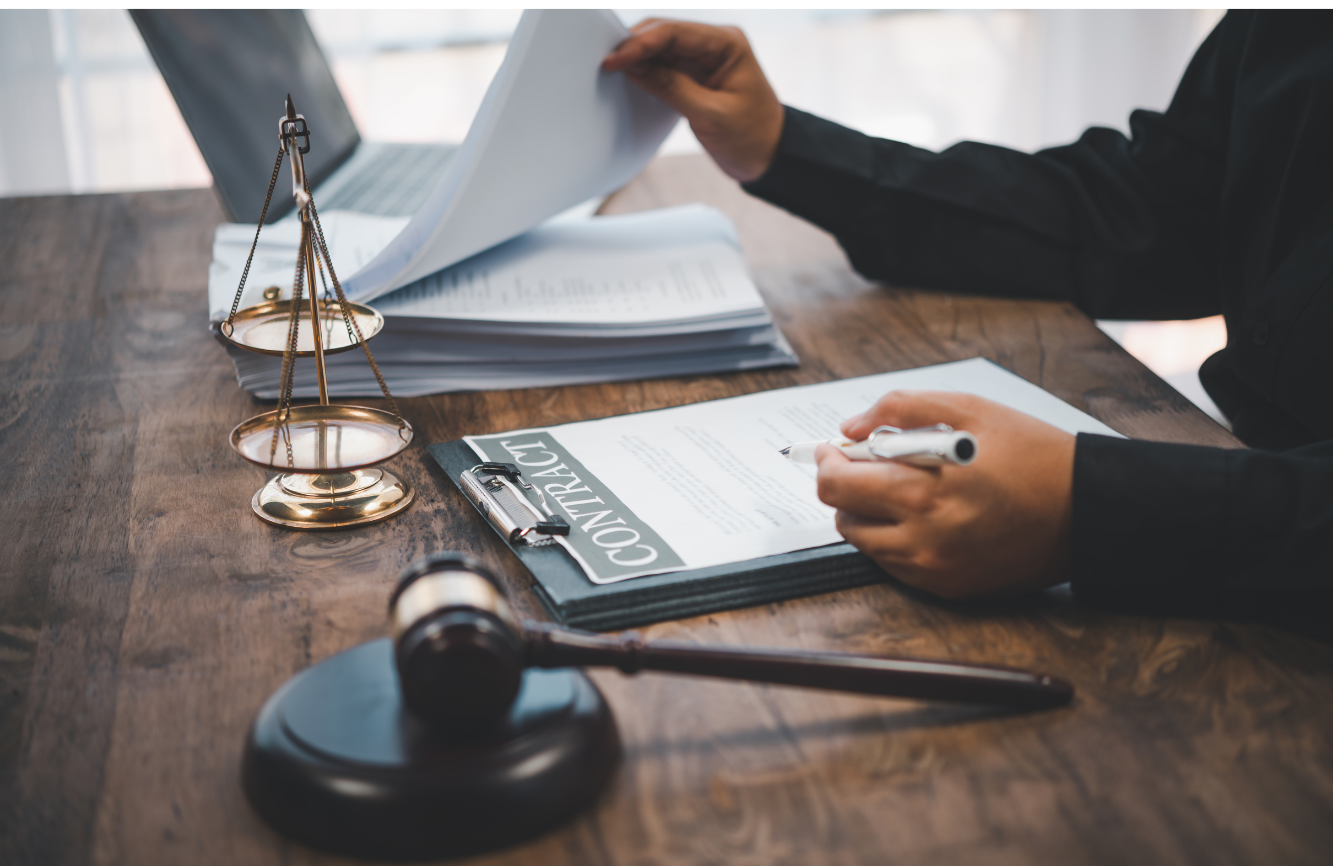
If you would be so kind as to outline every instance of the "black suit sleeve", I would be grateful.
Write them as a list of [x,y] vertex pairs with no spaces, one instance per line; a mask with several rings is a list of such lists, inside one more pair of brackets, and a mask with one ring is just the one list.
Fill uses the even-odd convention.
[[1095,317],[1165,319],[1198,317],[1220,313],[1215,246],[1236,44],[1244,36],[1236,26],[1219,26],[1197,52],[1167,112],[1135,111],[1131,117],[1132,139],[1106,128],[1091,128],[1076,143],[1031,154],[974,142],[961,142],[939,153],[865,135],[788,107],[778,151],[767,173],[744,188],[832,232],[862,275],[892,283],[965,292],[1069,300]]

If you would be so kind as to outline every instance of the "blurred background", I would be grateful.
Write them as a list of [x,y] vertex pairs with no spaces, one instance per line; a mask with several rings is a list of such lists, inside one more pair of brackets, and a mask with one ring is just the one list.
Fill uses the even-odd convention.
[[[1135,108],[1165,108],[1192,52],[1222,16],[1215,10],[757,11],[620,10],[627,25],[655,14],[742,26],[782,101],[876,135],[937,149],[966,138],[1030,150],[1075,139],[1090,124],[1127,130],[1128,113]],[[130,18],[125,10],[0,10],[0,196],[98,192],[208,186],[211,176]],[[504,52],[520,12],[508,10],[361,11],[313,10],[306,13],[364,138],[397,141],[461,141]],[[1196,378],[1198,365],[1226,342],[1221,318],[1186,323],[1098,322],[1103,329],[1189,398],[1221,421]],[[698,153],[699,145],[683,123],[666,142],[664,153]]]

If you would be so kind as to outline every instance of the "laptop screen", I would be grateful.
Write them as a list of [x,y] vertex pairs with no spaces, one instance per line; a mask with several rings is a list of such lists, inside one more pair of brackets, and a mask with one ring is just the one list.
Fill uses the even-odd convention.
[[[311,130],[311,149],[304,162],[313,189],[347,158],[360,141],[359,133],[303,13],[298,10],[135,10],[130,12],[169,88],[213,176],[215,188],[228,219],[237,222],[258,222],[278,147],[278,124],[288,92]],[[270,222],[293,209],[289,166],[284,165],[267,217]]]

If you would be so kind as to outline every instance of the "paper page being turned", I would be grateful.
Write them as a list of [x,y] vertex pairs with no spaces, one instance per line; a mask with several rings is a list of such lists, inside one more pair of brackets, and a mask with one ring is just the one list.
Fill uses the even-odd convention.
[[778,450],[792,443],[834,436],[841,420],[867,409],[887,391],[904,388],[959,391],[991,398],[1071,432],[1118,433],[1048,393],[984,359],[975,359],[913,370],[765,392],[632,415],[465,439],[482,459],[518,464],[528,482],[540,487],[571,526],[570,536],[562,541],[593,583],[607,583],[649,574],[715,566],[840,542],[831,510],[817,499],[813,469],[788,461]]
[[548,218],[587,199],[616,190],[643,169],[678,120],[678,114],[619,74],[603,73],[599,63],[629,32],[612,12],[601,10],[529,10],[524,13],[507,52],[460,149],[440,183],[405,228],[375,259],[344,281],[350,298],[366,300],[406,285],[529,230]]

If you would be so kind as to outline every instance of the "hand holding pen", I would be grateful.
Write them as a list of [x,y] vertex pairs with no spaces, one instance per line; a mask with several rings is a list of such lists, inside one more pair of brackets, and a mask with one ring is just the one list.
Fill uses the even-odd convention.
[[[934,594],[951,598],[1011,595],[1066,581],[1072,533],[1072,484],[1075,444],[1074,436],[1012,408],[976,396],[949,392],[893,392],[880,399],[868,412],[844,422],[841,431],[852,443],[842,447],[818,442],[812,450],[818,466],[817,485],[819,499],[836,509],[835,523],[842,536],[899,580]],[[920,454],[920,439],[929,439],[937,454]],[[796,460],[812,449],[792,447],[789,451]],[[953,429],[949,432],[921,428],[942,423]],[[881,431],[887,424],[907,432]]]

